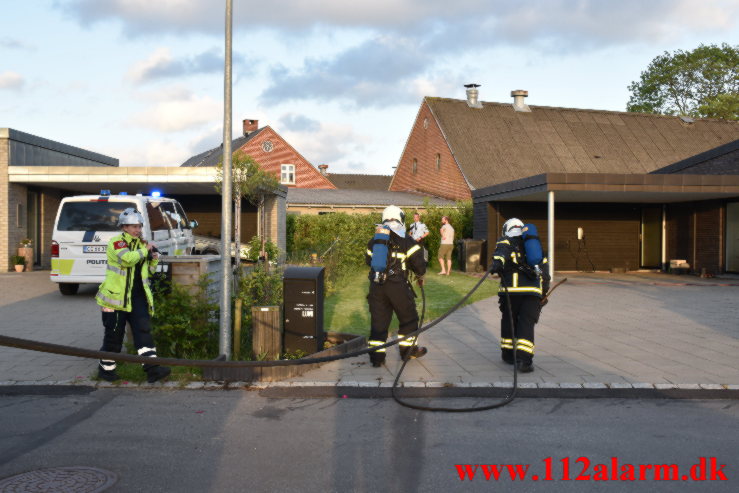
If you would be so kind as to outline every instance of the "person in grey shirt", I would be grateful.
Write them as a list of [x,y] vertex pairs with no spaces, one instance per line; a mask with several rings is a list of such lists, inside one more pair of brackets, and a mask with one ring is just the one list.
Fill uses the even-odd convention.
[[[439,273],[441,275],[450,275],[452,263],[452,256],[454,237],[454,229],[450,224],[448,216],[443,216],[441,220],[442,226],[440,229],[441,243],[439,249],[438,257],[441,269]],[[446,270],[445,265],[444,260],[446,260]]]
[[410,236],[423,248],[424,257],[424,261],[428,264],[428,251],[425,246],[425,239],[430,233],[426,225],[421,221],[419,213],[414,213],[414,221],[411,225],[409,229]]

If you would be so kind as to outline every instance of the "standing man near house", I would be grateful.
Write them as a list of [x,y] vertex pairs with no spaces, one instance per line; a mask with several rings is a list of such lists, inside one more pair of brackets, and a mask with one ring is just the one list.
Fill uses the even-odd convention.
[[[377,225],[374,237],[369,241],[365,256],[366,262],[371,268],[369,274],[370,282],[368,300],[371,319],[371,327],[369,346],[374,347],[385,344],[393,313],[397,316],[399,324],[399,335],[404,336],[417,330],[419,318],[415,302],[415,295],[408,279],[408,269],[414,272],[419,285],[423,285],[423,277],[426,271],[426,264],[423,259],[421,248],[414,239],[406,235],[404,220],[405,216],[399,207],[392,205],[383,210],[382,224]],[[415,346],[416,337],[410,337],[398,342],[401,358],[419,358],[427,353],[427,348]],[[380,367],[386,359],[385,348],[368,353],[373,367]]]
[[[454,235],[455,232],[449,221],[448,215],[441,218],[442,225],[440,229],[441,240],[438,254],[438,258],[441,269],[439,275],[450,275],[451,272]],[[445,259],[446,261],[446,270],[445,267]]]
[[[126,323],[130,323],[137,352],[139,356],[156,357],[156,350],[151,332],[151,323],[150,316],[153,311],[153,298],[149,284],[149,278],[155,271],[158,263],[159,253],[152,243],[148,243],[141,238],[144,217],[135,208],[127,208],[119,216],[118,225],[122,230],[121,234],[113,237],[107,245],[107,265],[106,276],[96,296],[97,304],[102,307],[102,321],[104,328],[104,337],[101,351],[119,353],[122,347]],[[110,382],[120,379],[116,371],[116,361],[100,359],[97,377]],[[169,375],[171,370],[164,366],[143,364],[143,369],[146,373],[148,382],[153,383]]]
[[[540,242],[537,250],[524,243],[529,241],[539,242],[538,236],[526,233],[529,226],[535,234],[535,229],[532,225],[526,225],[518,218],[511,218],[503,224],[503,235],[497,242],[493,258],[492,272],[498,273],[502,281],[499,290],[499,306],[502,314],[500,343],[501,347],[501,357],[505,363],[514,364],[514,348],[518,372],[527,373],[533,371],[534,341],[534,328],[539,319],[541,308],[541,297],[548,291],[550,278],[546,271],[547,258],[542,255]],[[511,328],[511,317],[509,310],[512,314],[513,326]],[[513,348],[514,335],[517,340]]]
[[425,246],[425,239],[430,233],[428,229],[425,224],[421,222],[420,215],[417,211],[414,215],[414,221],[410,227],[409,230],[411,237],[421,246],[423,250],[424,260],[428,266],[428,251]]

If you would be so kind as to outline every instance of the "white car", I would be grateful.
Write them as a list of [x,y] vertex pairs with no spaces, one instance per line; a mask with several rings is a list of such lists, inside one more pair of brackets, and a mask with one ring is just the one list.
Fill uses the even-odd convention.
[[129,195],[111,195],[104,190],[100,195],[84,195],[64,198],[59,207],[52,236],[51,255],[51,281],[58,283],[62,295],[74,295],[82,283],[100,284],[104,280],[107,266],[106,251],[108,240],[122,232],[116,223],[120,214],[126,208],[133,207],[142,213],[145,223],[142,230],[142,237],[155,245],[162,255],[186,255],[194,253],[194,242],[192,229],[198,225],[196,221],[189,222],[181,205],[176,200],[157,196]]

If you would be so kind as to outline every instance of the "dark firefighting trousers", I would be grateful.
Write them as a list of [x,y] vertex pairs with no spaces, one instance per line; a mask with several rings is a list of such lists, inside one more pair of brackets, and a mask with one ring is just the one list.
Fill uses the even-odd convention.
[[[130,323],[135,345],[138,355],[156,357],[156,351],[151,333],[151,322],[148,307],[148,302],[143,291],[138,293],[134,290],[132,302],[132,312],[117,310],[110,312],[102,312],[102,320],[104,328],[104,337],[101,351],[120,353],[125,333],[126,322]],[[112,371],[116,369],[116,362],[112,360],[105,360],[101,359],[99,364],[101,369],[105,371]],[[147,371],[158,365],[143,365],[143,369]]]
[[[398,282],[394,281],[388,281],[383,284],[370,282],[368,298],[371,321],[371,329],[369,341],[370,346],[382,345],[387,341],[388,329],[394,312],[399,320],[399,335],[406,335],[418,329],[419,318],[416,307],[414,294],[411,287],[406,280]],[[385,348],[377,351],[369,353],[371,362],[384,362],[386,357]],[[415,341],[415,337],[402,340],[398,345],[402,357]]]
[[[516,337],[518,338],[516,346],[516,360],[531,363],[534,355],[534,328],[539,319],[541,309],[539,297],[533,295],[509,294]],[[508,308],[508,304],[504,295],[499,295],[499,306],[502,313],[501,324],[501,355],[503,360],[509,363],[513,363],[513,341],[514,331],[511,325]]]

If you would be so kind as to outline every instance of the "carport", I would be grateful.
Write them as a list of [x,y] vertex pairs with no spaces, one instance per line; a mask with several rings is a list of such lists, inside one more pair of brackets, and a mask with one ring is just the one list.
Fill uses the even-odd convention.
[[549,173],[545,173],[473,191],[474,215],[474,237],[494,245],[506,218],[516,216],[537,226],[543,244],[547,245],[550,274],[556,270],[592,270],[617,267],[633,270],[640,268],[667,268],[670,259],[685,259],[693,270],[714,273],[739,271],[739,191],[739,175]]
[[[110,190],[112,194],[126,191],[129,195],[140,194],[147,195],[156,190],[169,197],[176,198],[183,206],[190,219],[196,219],[200,225],[195,234],[220,237],[221,199],[214,189],[216,172],[214,167],[193,168],[171,167],[55,166],[8,166],[8,182],[14,188],[20,210],[26,209],[28,215],[35,215],[29,223],[33,225],[25,234],[41,247],[36,252],[37,263],[48,268],[49,248],[54,221],[59,202],[64,196],[86,194],[99,194],[102,189]],[[286,190],[281,187],[265,201],[267,238],[274,241],[283,252],[286,245],[285,231]],[[242,241],[248,241],[258,231],[258,215],[255,207],[245,203],[242,207]]]

